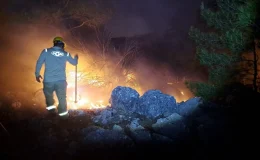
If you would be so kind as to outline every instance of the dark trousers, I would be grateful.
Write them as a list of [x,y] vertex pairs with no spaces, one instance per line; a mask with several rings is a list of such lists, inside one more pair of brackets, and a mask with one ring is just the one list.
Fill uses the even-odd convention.
[[54,92],[55,90],[59,103],[58,108],[57,106],[58,112],[59,114],[67,111],[67,103],[66,98],[67,86],[67,82],[65,81],[57,81],[55,82],[44,82],[43,85],[43,89],[46,101],[47,108],[49,106],[55,105],[54,104]]

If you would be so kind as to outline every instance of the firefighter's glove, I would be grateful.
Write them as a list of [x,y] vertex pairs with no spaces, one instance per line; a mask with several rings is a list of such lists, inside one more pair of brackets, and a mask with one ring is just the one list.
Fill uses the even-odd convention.
[[74,57],[74,59],[78,59],[79,58],[77,53]]
[[41,83],[41,79],[43,79],[41,75],[40,75],[36,77],[36,81],[40,83]]

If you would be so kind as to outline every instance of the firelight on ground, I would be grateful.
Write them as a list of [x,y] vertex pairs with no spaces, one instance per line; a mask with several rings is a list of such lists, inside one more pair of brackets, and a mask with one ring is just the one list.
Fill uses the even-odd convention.
[[104,105],[104,101],[103,100],[95,101],[97,102],[92,102],[87,98],[78,96],[77,101],[77,103],[75,103],[75,91],[73,94],[74,96],[69,97],[68,101],[68,105],[70,109],[75,109],[73,110],[80,109],[98,109],[105,108],[109,105]]

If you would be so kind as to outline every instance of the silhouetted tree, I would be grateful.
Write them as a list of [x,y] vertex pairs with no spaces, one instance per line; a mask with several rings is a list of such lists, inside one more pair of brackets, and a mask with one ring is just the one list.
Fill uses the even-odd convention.
[[45,26],[51,28],[59,28],[73,30],[87,26],[87,27],[96,28],[104,24],[112,15],[113,11],[111,3],[104,0],[87,0],[83,1],[79,0],[43,0],[41,1],[31,1],[29,6],[22,6],[20,10],[15,11],[11,14],[15,23],[25,22],[31,24]]
[[209,28],[210,32],[201,32],[198,28],[191,27],[189,34],[192,40],[194,40],[197,46],[197,51],[196,55],[201,65],[204,65],[208,70],[208,82],[186,82],[187,85],[196,96],[199,96],[207,100],[215,98],[223,90],[225,85],[236,81],[237,73],[237,64],[241,61],[242,53],[253,48],[254,35],[255,33],[253,27],[254,26],[257,13],[257,0],[216,0],[217,7],[213,9],[206,8],[202,2],[201,7],[201,16],[206,22]]
[[254,43],[254,47],[249,51],[243,54],[242,55],[242,60],[239,66],[241,67],[241,71],[239,77],[244,85],[251,87],[256,91],[260,90],[259,89],[260,79],[259,75],[260,67],[259,55],[260,57],[259,48],[259,40],[256,39]]

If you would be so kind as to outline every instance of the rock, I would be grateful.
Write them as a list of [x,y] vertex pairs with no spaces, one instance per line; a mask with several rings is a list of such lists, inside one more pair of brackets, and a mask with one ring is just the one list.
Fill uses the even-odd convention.
[[101,148],[114,147],[119,148],[124,147],[128,147],[133,145],[133,141],[126,135],[122,132],[121,131],[109,130],[101,128],[87,134],[84,138],[84,145],[85,143],[86,147],[90,147],[90,149]]
[[129,134],[131,138],[135,141],[135,143],[139,144],[146,143],[150,142],[152,140],[150,132],[147,130],[142,126],[138,123],[139,119],[134,119],[127,127],[129,130]]
[[171,138],[174,139],[176,139],[180,137],[184,132],[185,134],[186,129],[186,125],[184,124],[182,116],[176,113],[174,113],[170,116],[165,118],[158,119],[156,123],[152,125],[153,130],[158,133]]
[[180,114],[182,116],[188,116],[192,114],[192,112],[193,114],[195,110],[200,109],[198,108],[201,103],[202,105],[202,101],[201,98],[197,97],[194,98],[192,98],[186,101],[179,104],[178,107],[178,114]]
[[111,119],[113,114],[113,111],[109,108],[107,109],[105,109],[99,113],[99,115],[93,117],[92,120],[93,122],[101,125],[107,125]]
[[132,119],[134,116],[134,114],[130,114],[126,112],[122,113],[122,110],[121,112],[117,112],[115,109],[111,108],[108,108],[102,111],[97,115],[92,118],[92,120],[95,124],[100,125],[104,127],[110,127],[114,125],[115,124],[121,124],[127,122],[129,123]]
[[111,106],[113,108],[118,111],[121,111],[122,109],[122,112],[131,113],[135,112],[136,108],[138,104],[139,98],[139,93],[135,90],[129,87],[127,87],[117,86],[112,92],[110,100]]
[[182,120],[182,116],[178,115],[180,114],[174,113],[173,114],[165,118],[162,118],[158,119],[156,123],[151,126],[154,128],[158,128],[166,126],[164,125],[172,124],[181,120]]
[[149,118],[153,119],[158,117],[162,115],[168,115],[173,113],[177,111],[177,104],[175,98],[172,96],[165,94],[158,90],[150,90],[142,94],[144,95],[140,97],[138,109],[137,111],[139,114],[147,116]]
[[103,110],[108,108],[109,107],[105,108],[98,108],[91,111],[95,114],[93,115],[97,115],[100,114]]
[[152,128],[152,124],[155,122],[153,120],[146,118],[142,120],[139,120],[139,124],[145,128],[150,129]]
[[118,124],[124,122],[122,121],[127,121],[128,120],[126,116],[122,115],[114,115],[111,120],[111,123],[114,124]]
[[125,130],[121,127],[122,126],[117,125],[114,125],[112,129],[115,131],[119,131],[120,132]]
[[129,126],[128,124],[128,128],[132,131],[140,130],[144,130],[145,128],[139,124],[139,121],[138,123],[139,119],[137,118],[133,120],[130,124]]

